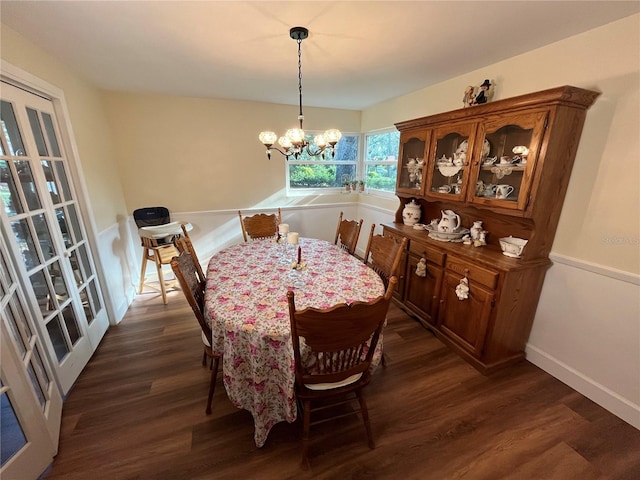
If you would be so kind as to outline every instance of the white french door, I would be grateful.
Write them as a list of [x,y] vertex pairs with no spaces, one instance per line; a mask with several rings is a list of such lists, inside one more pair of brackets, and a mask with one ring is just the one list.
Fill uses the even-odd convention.
[[66,394],[88,361],[108,327],[108,320],[100,285],[77,199],[65,149],[66,142],[62,138],[52,101],[2,81],[0,90],[2,130],[0,137],[0,216],[7,245],[17,271],[23,282],[27,299],[33,311],[39,333],[62,393]]
[[11,264],[4,238],[0,236],[0,331],[0,478],[7,479],[36,479],[52,461],[57,451],[62,405],[62,398],[53,376],[42,345],[35,329],[35,321],[31,315],[16,273]]

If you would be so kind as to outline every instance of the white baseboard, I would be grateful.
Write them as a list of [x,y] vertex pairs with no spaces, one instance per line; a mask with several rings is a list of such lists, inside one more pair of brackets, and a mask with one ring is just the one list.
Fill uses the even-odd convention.
[[526,350],[527,360],[612,413],[631,425],[640,430],[640,406],[632,403],[609,389],[593,380],[548,354],[531,345],[527,345]]

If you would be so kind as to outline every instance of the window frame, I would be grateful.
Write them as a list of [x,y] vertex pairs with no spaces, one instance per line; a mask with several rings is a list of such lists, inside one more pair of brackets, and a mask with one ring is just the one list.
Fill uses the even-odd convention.
[[[365,132],[363,132],[362,137],[363,146],[360,165],[361,169],[361,175],[365,177],[368,165],[390,165],[398,167],[398,157],[400,144],[398,131],[394,126]],[[394,133],[398,132],[398,148],[394,160],[387,160],[372,162],[367,161],[366,156],[368,140],[368,137],[388,133]],[[395,194],[396,190],[395,187],[397,180],[397,170],[396,172],[396,178],[394,182],[392,191],[372,188],[367,185],[366,190],[368,193],[377,196],[388,198],[395,198]]]
[[[343,136],[350,136],[358,138],[358,153],[355,161],[321,161],[326,164],[343,165],[355,165],[355,178],[359,180],[362,179],[366,180],[365,176],[367,165],[393,165],[397,166],[397,152],[395,161],[386,160],[373,163],[366,160],[366,152],[367,140],[369,136],[395,132],[397,132],[396,128],[392,126],[380,129],[364,132],[343,132]],[[311,165],[318,164],[319,160],[298,160],[293,159],[284,161],[285,175],[285,189],[287,197],[296,197],[310,195],[331,195],[345,192],[342,185],[337,187],[315,188],[291,188],[290,179],[290,165]],[[366,189],[366,193],[375,196],[386,198],[395,198],[395,181],[393,191],[389,191],[378,189],[371,189],[367,184]],[[322,131],[306,131],[306,135],[313,137]]]
[[[316,165],[320,163],[328,165],[355,165],[355,177],[357,178],[361,169],[363,138],[362,132],[342,132],[343,137],[357,137],[358,152],[355,159],[346,161],[324,160],[320,161],[316,160],[298,160],[292,159],[284,161],[286,189],[286,196],[291,197],[311,195],[323,195],[341,193],[344,186],[319,188],[291,188],[290,179],[290,165]],[[306,136],[311,136],[312,139],[316,134],[324,133],[321,131],[311,131],[305,131]]]

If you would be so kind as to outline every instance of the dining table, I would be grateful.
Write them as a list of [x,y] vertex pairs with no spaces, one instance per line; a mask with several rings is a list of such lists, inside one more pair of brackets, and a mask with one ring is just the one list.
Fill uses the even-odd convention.
[[[252,414],[254,422],[254,440],[257,447],[263,446],[272,427],[279,422],[292,422],[296,420],[297,411],[294,387],[295,375],[287,295],[288,290],[294,290],[296,309],[311,307],[324,309],[340,303],[351,303],[355,301],[371,301],[384,294],[384,287],[379,275],[360,260],[334,244],[324,240],[300,237],[297,245],[267,239],[236,244],[219,251],[209,260],[206,275],[205,314],[212,328],[212,353],[222,355],[223,381],[228,397],[236,407],[247,410]],[[372,365],[378,365],[382,354],[382,336],[378,343]]]

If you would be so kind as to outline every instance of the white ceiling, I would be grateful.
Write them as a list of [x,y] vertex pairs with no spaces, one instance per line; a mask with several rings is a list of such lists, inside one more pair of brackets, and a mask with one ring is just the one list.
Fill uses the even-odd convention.
[[311,36],[302,43],[303,105],[355,109],[362,109],[384,100],[408,93],[633,14],[640,10],[639,1],[314,1],[265,2],[260,1],[13,1],[1,0],[0,18],[3,23],[34,42],[102,88],[110,90],[157,93],[297,104],[297,44],[289,36],[289,27],[300,25],[309,28]]

